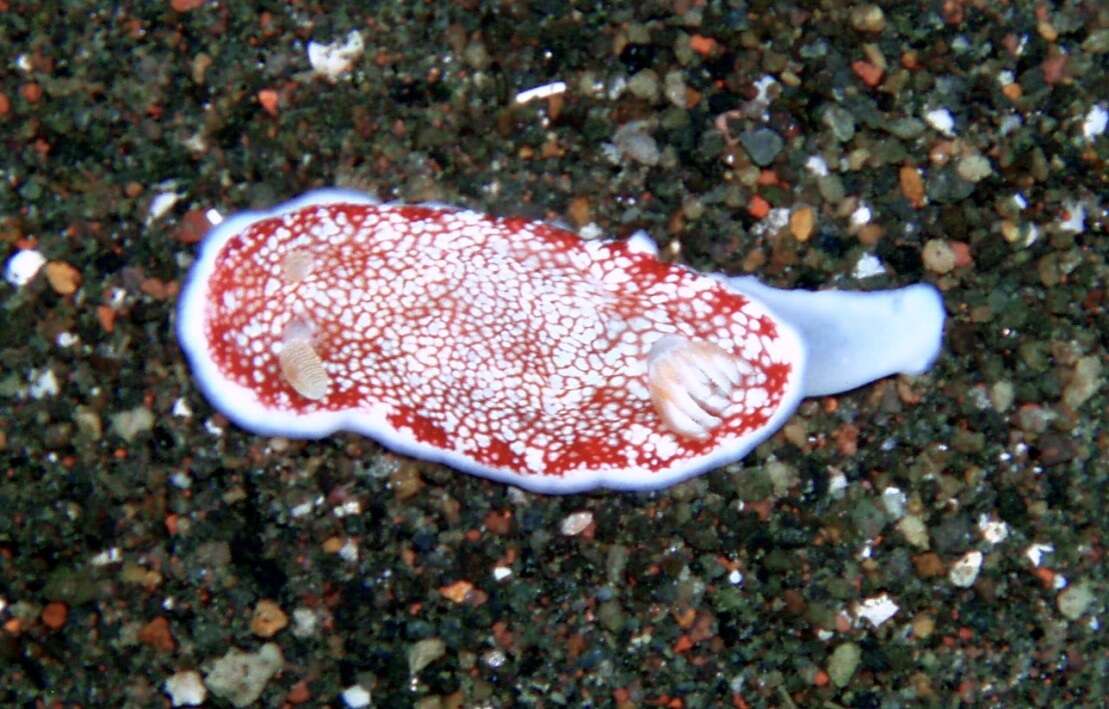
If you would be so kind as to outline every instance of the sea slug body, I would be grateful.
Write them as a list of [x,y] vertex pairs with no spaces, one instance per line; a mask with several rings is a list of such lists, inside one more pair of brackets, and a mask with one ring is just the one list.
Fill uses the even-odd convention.
[[[223,221],[208,234],[180,296],[176,331],[201,389],[216,408],[241,427],[265,435],[316,438],[338,430],[358,431],[397,451],[540,492],[565,493],[595,488],[654,489],[740,458],[782,425],[803,396],[846,389],[895,372],[923,372],[937,355],[944,316],[938,294],[927,285],[869,295],[780,291],[749,280],[704,275],[657,259],[653,243],[643,233],[623,241],[582,241],[576,234],[548,224],[435,206],[380,204],[363,194],[342,190],[318,190],[266,212],[247,212]],[[913,343],[885,332],[887,352],[873,354],[851,329],[873,312],[881,329],[886,320],[912,320]],[[837,365],[811,367],[821,353],[807,350],[807,339],[823,344]],[[836,296],[846,297],[850,313],[836,321]],[[816,303],[817,317],[804,314],[804,294]],[[841,338],[821,325],[847,331]]]

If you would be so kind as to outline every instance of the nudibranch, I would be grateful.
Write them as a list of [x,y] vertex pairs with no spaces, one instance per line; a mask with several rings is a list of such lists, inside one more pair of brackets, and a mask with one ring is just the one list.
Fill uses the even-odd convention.
[[767,287],[754,279],[706,275],[658,259],[652,240],[641,233],[623,241],[589,240],[550,224],[431,205],[382,204],[355,191],[317,190],[268,211],[241,213],[223,221],[207,234],[180,295],[176,331],[200,389],[216,408],[241,427],[263,435],[315,438],[340,430],[359,432],[398,452],[543,493],[567,493],[595,488],[656,489],[741,458],[783,424],[803,397],[842,391],[894,373],[920,373],[930,366],[940,347],[944,317],[940,294],[928,284],[872,293],[789,291]]

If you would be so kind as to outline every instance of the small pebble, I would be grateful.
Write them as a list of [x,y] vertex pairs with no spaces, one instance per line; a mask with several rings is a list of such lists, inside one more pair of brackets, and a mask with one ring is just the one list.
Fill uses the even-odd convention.
[[778,134],[770,129],[763,128],[744,132],[738,137],[741,143],[754,163],[760,166],[766,166],[772,163],[784,146],[784,142]]
[[845,199],[846,191],[842,181],[838,175],[829,174],[824,176],[819,177],[817,185],[822,198],[832,204],[839,204]]
[[976,154],[964,157],[960,159],[956,167],[956,171],[960,177],[972,183],[976,183],[992,174],[992,168],[988,159],[981,155]]
[[918,549],[928,549],[928,528],[925,526],[924,521],[915,515],[906,515],[897,521],[897,531],[903,535],[906,541]]
[[288,704],[299,705],[306,703],[311,699],[311,693],[307,680],[301,680],[291,687],[285,698]]
[[261,89],[257,94],[257,98],[259,103],[265,112],[272,116],[278,115],[279,109],[279,96],[277,92],[272,89]]
[[907,497],[905,493],[897,487],[889,486],[882,491],[881,502],[887,513],[893,519],[901,519],[905,514],[905,508]]
[[472,583],[466,580],[459,580],[451,584],[439,588],[439,592],[442,596],[455,603],[461,603],[465,602],[472,592],[474,588]]
[[170,5],[173,10],[180,13],[187,12],[203,6],[206,0],[171,0]]
[[940,239],[933,239],[926,242],[922,252],[923,261],[926,269],[932,272],[940,274],[947,274],[955,268],[956,262],[956,254],[947,241]]
[[991,386],[989,392],[989,398],[994,409],[999,413],[1003,413],[1009,410],[1014,402],[1015,394],[1014,388],[1012,382],[1000,381]]
[[861,659],[861,651],[858,645],[852,642],[846,642],[837,646],[830,657],[827,670],[833,684],[841,688],[846,686],[855,672]]
[[226,654],[212,662],[211,669],[205,676],[205,684],[212,693],[238,707],[245,707],[258,700],[269,681],[284,666],[284,659],[279,646],[271,642],[264,645],[257,651],[252,653],[244,652],[236,648],[230,649]]
[[683,74],[679,71],[675,70],[667,73],[664,79],[664,93],[668,101],[677,108],[683,109],[687,108],[688,97],[687,88]]
[[914,636],[921,639],[926,639],[931,636],[935,628],[935,619],[926,613],[922,613],[914,618],[911,625]]
[[905,140],[911,140],[923,133],[926,127],[922,120],[911,117],[905,118],[898,118],[880,126],[895,136]]
[[81,274],[74,266],[62,261],[50,261],[45,268],[46,277],[53,290],[60,295],[72,295],[81,284]]
[[207,211],[199,209],[193,209],[183,215],[173,233],[175,239],[184,244],[197,244],[213,226]]
[[863,82],[867,87],[874,87],[879,84],[884,74],[884,70],[870,62],[859,60],[852,63],[852,69],[855,73]]
[[926,184],[926,193],[929,199],[944,204],[958,202],[970,196],[974,190],[974,183],[962,178],[955,169],[944,168],[931,171]]
[[65,625],[68,615],[68,608],[65,603],[56,601],[50,603],[45,606],[41,614],[41,618],[44,624],[52,630],[57,630]]
[[176,643],[171,631],[168,620],[162,616],[157,616],[140,629],[137,636],[139,641],[157,650],[164,652],[171,652],[175,649]]
[[783,496],[787,495],[790,489],[801,482],[801,475],[795,467],[781,461],[777,461],[771,460],[764,467],[767,477],[771,483],[775,496]]
[[850,16],[850,20],[852,25],[856,30],[866,32],[879,33],[884,29],[886,24],[884,14],[881,8],[878,5],[870,4],[853,7]]
[[1103,54],[1109,52],[1109,28],[1103,27],[1091,31],[1081,45],[1084,52],[1092,54]]
[[815,220],[814,211],[810,206],[803,206],[793,210],[790,215],[789,222],[789,226],[790,232],[795,239],[800,242],[807,242],[812,234]]
[[29,103],[33,104],[38,102],[42,98],[43,94],[42,86],[34,82],[28,82],[20,86],[20,95]]
[[1078,409],[1100,389],[1103,383],[1102,376],[1102,362],[1098,356],[1087,356],[1079,359],[1072,371],[1070,379],[1064,389],[1063,394],[1063,402],[1072,409]]
[[912,560],[917,577],[924,579],[936,577],[942,575],[945,569],[943,562],[939,555],[933,552],[927,552],[913,557]]
[[845,142],[849,141],[854,137],[856,125],[855,120],[851,113],[846,109],[838,105],[832,104],[825,109],[822,118],[823,123],[831,129],[834,136],[839,142]]
[[629,552],[626,546],[619,544],[614,544],[609,547],[605,562],[605,571],[607,580],[615,586],[619,585],[624,582],[624,574],[629,558]]
[[288,625],[288,618],[277,603],[268,599],[262,599],[255,607],[250,624],[251,630],[257,637],[270,638]]
[[1040,463],[1044,466],[1054,466],[1074,460],[1079,454],[1078,444],[1071,437],[1053,432],[1048,432],[1039,437],[1036,443]]
[[111,415],[111,429],[125,441],[129,443],[142,433],[150,431],[153,427],[154,421],[154,415],[149,409],[140,406],[133,409],[122,411]]
[[298,638],[307,638],[315,635],[319,624],[319,619],[316,613],[312,609],[305,607],[299,607],[293,610],[293,623],[292,634]]
[[414,465],[405,465],[401,464],[389,475],[389,487],[399,501],[407,500],[417,495],[424,488],[424,482],[419,473],[419,468]]
[[579,229],[592,221],[592,212],[590,200],[587,196],[579,196],[571,200],[568,206],[567,215],[572,225]]
[[1088,609],[1095,598],[1088,582],[1081,582],[1068,587],[1058,594],[1056,601],[1058,609],[1063,616],[1072,621],[1080,618]]
[[631,77],[627,85],[629,92],[638,98],[642,99],[652,104],[658,100],[660,92],[658,75],[652,69],[644,69]]
[[635,161],[650,166],[658,165],[660,157],[660,152],[657,144],[653,137],[646,133],[644,124],[640,121],[633,121],[620,127],[613,136],[613,143],[622,155]]
[[445,655],[446,647],[444,641],[438,638],[429,638],[417,642],[409,647],[407,655],[410,675],[417,675],[429,665]]
[[482,41],[476,40],[468,43],[463,51],[463,59],[466,64],[474,69],[483,70],[488,68],[492,64],[492,59],[487,48]]
[[902,193],[907,201],[915,207],[919,207],[924,205],[924,180],[917,169],[912,165],[903,165],[901,171],[897,172],[898,180],[901,184]]
[[1044,433],[1052,421],[1057,418],[1058,414],[1052,410],[1033,404],[1027,404],[1019,408],[1016,418],[1017,427],[1027,433],[1040,434]]

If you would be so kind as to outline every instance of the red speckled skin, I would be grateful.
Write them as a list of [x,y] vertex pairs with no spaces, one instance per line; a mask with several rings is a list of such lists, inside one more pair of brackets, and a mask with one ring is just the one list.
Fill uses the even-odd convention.
[[[202,385],[222,409],[235,408],[217,389],[241,387],[254,402],[226,414],[245,427],[289,435],[322,435],[335,428],[359,430],[405,452],[424,454],[464,469],[542,489],[552,487],[529,479],[582,479],[600,473],[611,486],[652,487],[651,478],[671,480],[721,457],[720,451],[747,451],[796,405],[797,341],[762,307],[717,280],[659,260],[635,242],[585,242],[575,234],[547,224],[433,207],[333,203],[306,206],[256,221],[224,239],[201,282],[189,282],[186,291],[204,290],[204,305],[181,313],[203,312],[203,344],[183,342],[192,359],[219,374]],[[646,391],[646,355],[653,343],[667,333],[711,341],[750,365],[722,425],[702,439],[680,437],[663,427]],[[315,401],[301,397],[284,381],[276,355],[291,324],[312,329],[312,343],[331,380],[326,396]],[[293,251],[308,252],[312,265],[308,276],[294,283],[283,275],[282,262]],[[298,426],[316,417],[322,426]],[[625,486],[610,475],[627,476]]]

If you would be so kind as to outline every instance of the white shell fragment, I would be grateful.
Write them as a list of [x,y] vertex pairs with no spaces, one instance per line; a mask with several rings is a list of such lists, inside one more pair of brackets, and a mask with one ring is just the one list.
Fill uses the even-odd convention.
[[557,81],[519,92],[515,98],[515,104],[524,104],[536,100],[547,98],[564,93],[567,87],[565,83],[561,81]]
[[867,620],[875,629],[894,616],[898,612],[899,607],[886,592],[876,596],[865,599],[856,606],[855,611],[856,617]]
[[949,110],[945,108],[940,108],[927,111],[924,115],[925,121],[935,130],[948,137],[953,137],[955,122]]
[[593,522],[593,514],[589,511],[579,511],[570,514],[563,519],[560,524],[560,533],[564,536],[577,536],[586,530]]
[[968,552],[961,558],[953,564],[949,574],[949,579],[952,584],[958,587],[967,588],[973,585],[977,578],[983,561],[983,554],[977,550],[973,550]]
[[1104,133],[1109,122],[1109,115],[1104,104],[1098,104],[1091,107],[1084,119],[1082,125],[1082,129],[1083,137],[1088,141],[1092,141]]
[[359,31],[351,31],[344,40],[337,40],[329,44],[324,44],[313,41],[309,43],[307,48],[309,62],[314,72],[332,81],[351,71],[357,60],[361,57],[364,50],[364,41]]
[[351,709],[360,709],[371,705],[371,696],[370,692],[360,685],[356,684],[346,688],[341,694],[344,704]]
[[5,279],[11,284],[17,287],[21,287],[27,284],[38,272],[46,262],[46,258],[37,250],[29,249],[21,249],[9,258],[5,265],[4,273]]
[[173,707],[186,706],[201,706],[206,700],[207,690],[203,683],[199,674],[195,671],[190,670],[178,672],[166,679],[163,685],[164,690],[170,697]]
[[156,195],[151,201],[148,209],[147,224],[151,223],[163,217],[181,199],[182,195],[174,192],[163,192]]

